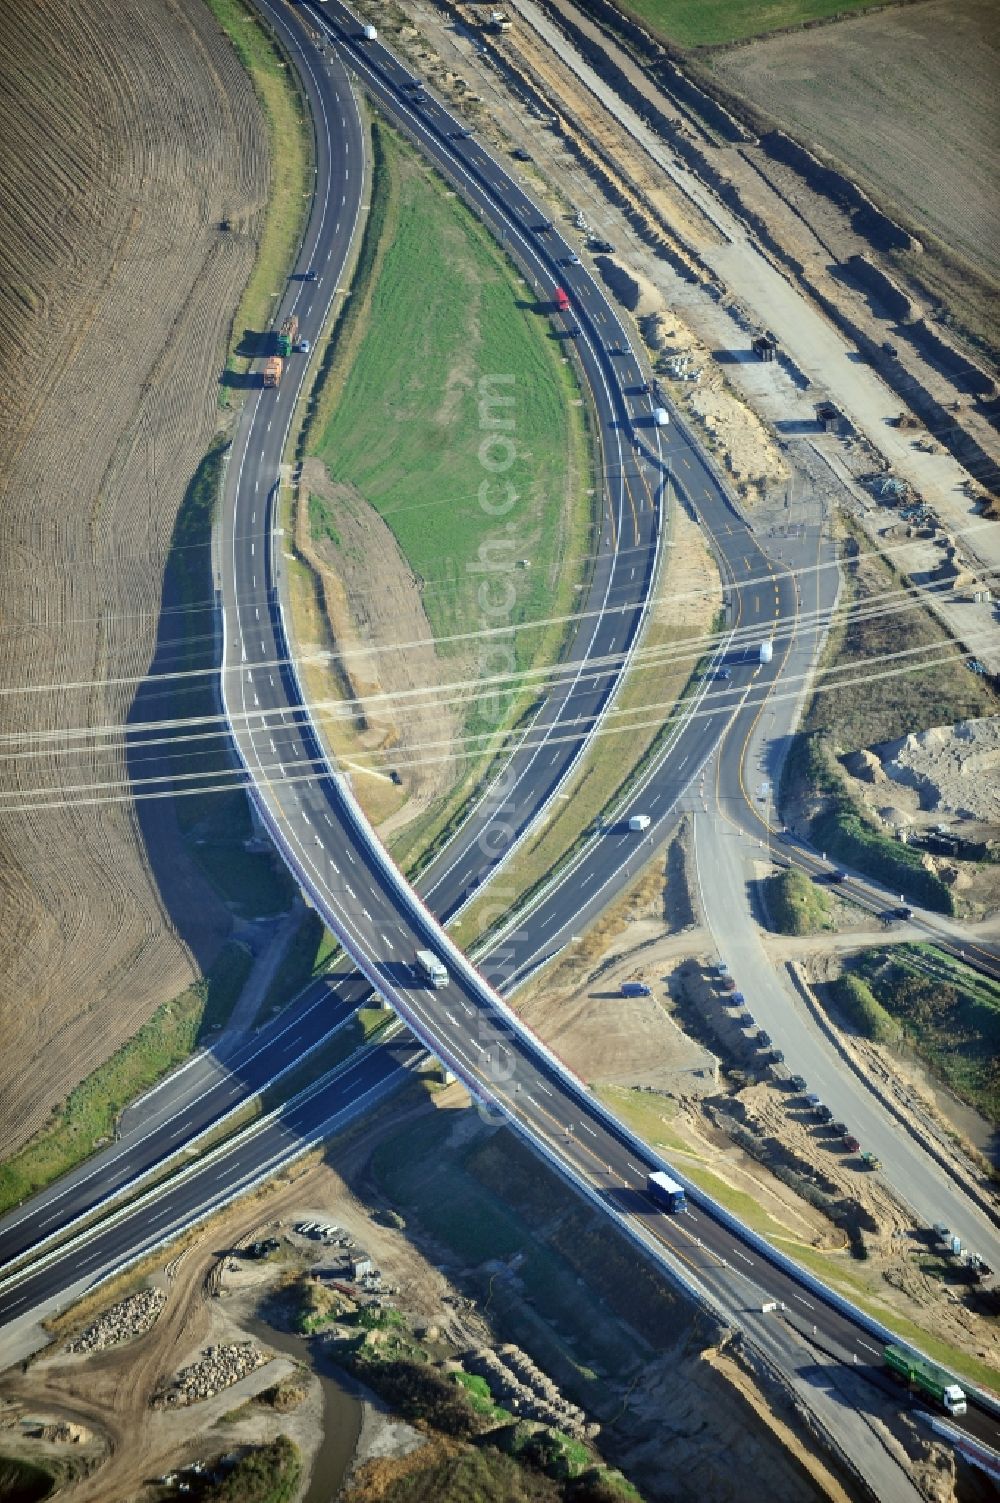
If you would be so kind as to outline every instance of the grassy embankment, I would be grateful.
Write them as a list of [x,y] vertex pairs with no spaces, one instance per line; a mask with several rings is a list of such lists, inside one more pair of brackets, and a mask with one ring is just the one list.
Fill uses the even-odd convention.
[[270,33],[262,26],[259,15],[240,0],[207,0],[210,9],[225,31],[254,86],[266,122],[271,166],[267,205],[256,263],[234,318],[226,369],[229,380],[224,381],[219,401],[226,407],[233,401],[233,392],[241,388],[260,347],[261,337],[270,327],[300,240],[312,188],[312,138],[307,112],[293,70],[289,68]]
[[219,1481],[211,1483],[198,1494],[202,1503],[290,1503],[298,1494],[302,1473],[301,1457],[298,1449],[288,1437],[280,1435],[270,1443],[250,1449],[240,1456],[236,1463]]
[[863,1035],[879,1043],[890,1043],[898,1041],[901,1031],[888,1012],[881,1006],[868,984],[859,976],[846,973],[830,984],[829,990],[833,1000],[850,1019]]
[[1000,1124],[1000,985],[926,943],[894,947],[891,951],[875,948],[863,952],[854,960],[854,974],[843,979],[871,999],[884,1026],[896,1038],[901,1032],[933,1072],[960,1097],[993,1123]]
[[778,30],[871,8],[871,0],[622,0],[622,9],[631,14],[655,34],[683,47],[713,46],[743,40]]
[[55,1490],[57,1479],[50,1470],[20,1458],[0,1456],[0,1499],[10,1500],[14,1503],[34,1503],[47,1497]]
[[226,1019],[239,994],[251,966],[250,954],[240,945],[230,944],[221,953],[209,973],[176,998],[162,1005],[138,1033],[81,1083],[54,1112],[48,1123],[0,1168],[0,1211],[5,1211],[79,1163],[112,1135],[118,1114],[130,1102],[180,1063]]
[[828,897],[808,876],[794,869],[787,869],[768,879],[765,884],[767,909],[777,931],[782,934],[802,935],[832,928]]
[[854,867],[915,902],[946,914],[955,911],[951,889],[933,872],[925,869],[920,853],[885,834],[854,794],[837,760],[865,747],[906,736],[911,730],[997,713],[997,699],[986,682],[966,670],[958,647],[912,591],[906,608],[875,612],[871,603],[905,590],[905,581],[889,562],[875,554],[862,534],[850,532],[842,606],[850,600],[862,609],[842,616],[831,633],[816,680],[816,688],[785,766],[780,799],[785,807],[793,796],[822,796],[822,806],[808,829],[812,843],[846,866]]
[[[478,677],[477,644],[445,639],[495,624],[511,630],[515,672],[557,657],[566,627],[548,622],[572,611],[576,583],[591,549],[593,503],[586,490],[591,468],[586,412],[573,371],[545,316],[488,232],[427,165],[388,126],[376,121],[372,128],[374,172],[371,209],[350,294],[335,331],[303,437],[302,451],[323,460],[334,483],[347,486],[384,519],[420,585],[421,597],[447,678]],[[524,709],[528,695],[513,691],[500,696],[499,713],[484,717],[478,698],[456,707],[462,736],[472,738],[460,753],[459,787],[468,792],[494,748],[494,733]],[[510,405],[493,409],[495,416],[512,421],[513,458],[499,447],[487,457],[505,467],[496,473],[484,467],[479,451],[485,435],[482,381]],[[455,801],[448,797],[404,833],[394,849],[408,865],[454,816]],[[512,566],[499,575],[512,600],[502,621],[486,620],[478,598],[484,579],[481,549]],[[311,535],[336,568],[341,542],[335,505],[312,494],[306,498]],[[297,619],[315,639],[316,584],[300,567],[290,573]],[[325,723],[332,745],[344,757],[359,753],[350,729],[330,716]],[[490,514],[479,498],[483,481],[504,514]],[[374,780],[365,779],[365,796],[375,796]],[[324,678],[322,693],[343,688]],[[517,500],[506,509],[508,482]],[[530,567],[512,568],[518,559],[530,559]]]

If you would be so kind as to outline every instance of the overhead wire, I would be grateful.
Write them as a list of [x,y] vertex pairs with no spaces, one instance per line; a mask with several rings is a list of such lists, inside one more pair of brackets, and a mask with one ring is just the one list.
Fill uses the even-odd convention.
[[[138,780],[127,777],[97,783],[22,790],[23,798],[0,803],[0,814],[83,805],[128,802],[154,798],[228,792],[247,786],[248,771],[242,764],[206,772],[161,774]],[[857,663],[837,665],[823,676],[855,674],[816,686],[816,693],[837,692],[863,678],[865,684],[893,678],[926,668],[962,661],[952,650],[929,662],[908,662],[873,674],[872,667],[884,663],[896,663],[926,651],[921,646]],[[718,703],[689,710],[673,700],[635,708],[631,713],[667,708],[671,713],[648,720],[610,726],[606,719],[593,735],[593,740],[655,728],[666,729],[685,720],[703,718],[718,713]],[[306,756],[296,762],[260,764],[258,774],[274,786],[324,780],[330,772],[318,756]],[[450,738],[443,743],[419,742],[413,752],[432,750],[436,755],[405,755],[393,763],[397,771],[408,771],[456,760],[455,741]],[[583,729],[546,734],[545,745],[556,747],[588,738]],[[798,697],[798,687],[760,696],[771,704]],[[228,778],[227,782],[204,785],[205,776]],[[717,697],[736,695],[740,689],[717,690]],[[471,749],[458,755],[470,760],[480,753]],[[356,769],[383,776],[375,766]],[[302,772],[289,772],[287,766],[309,768]],[[519,733],[512,731],[499,740],[511,739]],[[521,738],[529,751],[535,749],[530,741]],[[355,767],[363,753],[351,761]],[[751,697],[753,685],[745,692]]]
[[[499,691],[516,692],[530,687],[559,686],[559,680],[610,672],[624,659],[624,651],[590,659],[582,668],[577,657],[501,673],[400,690],[378,690],[358,696],[343,696],[316,702],[314,708],[349,719],[362,709],[368,714],[384,705],[399,714],[409,700],[419,709],[425,696],[436,706],[461,704],[480,694]],[[781,640],[789,629],[800,629],[826,615],[830,625],[842,624],[845,618],[859,622],[921,607],[927,596],[946,593],[951,585],[947,581],[919,592],[907,585],[858,601],[853,599],[829,612],[801,612],[734,629],[727,628],[652,646],[640,646],[632,660],[636,665],[698,658],[732,637],[733,651],[766,638]],[[98,726],[23,729],[0,735],[0,757],[13,755],[4,748],[101,737],[144,738],[148,732],[180,729],[186,726],[225,727],[228,718],[221,714],[116,722]],[[278,658],[231,666],[228,672],[280,670],[292,665],[298,670],[315,666],[330,667],[337,654],[313,653],[290,659]],[[198,670],[185,670],[165,677],[171,693],[184,692],[177,687],[193,675],[215,681],[221,670],[217,663]],[[283,715],[284,707],[248,712],[248,720]],[[775,575],[759,576],[758,584],[775,586]],[[531,623],[540,630],[549,623]]]
[[[479,627],[462,632],[414,638],[388,643],[370,643],[345,649],[331,649],[296,657],[297,665],[356,663],[372,657],[426,648],[439,652],[534,631],[546,631],[612,615],[631,613],[637,609],[635,602],[606,606],[536,619],[514,621],[493,627]],[[141,688],[146,696],[157,693],[155,685],[174,685],[182,681],[210,678],[219,671],[216,663],[202,667],[168,670],[157,673],[109,676],[100,679],[56,680],[45,683],[0,686],[0,700],[22,695],[65,694],[74,691],[114,688]],[[779,576],[793,574],[798,580],[840,566],[835,558],[793,570],[778,568],[737,581],[723,581],[720,588],[748,590],[773,583]],[[197,645],[213,645],[217,638],[214,631],[197,639],[179,638],[172,644],[189,652]],[[705,595],[704,588],[676,593],[673,598],[680,602]],[[287,665],[290,659],[278,657],[260,662],[254,666],[275,668]],[[997,575],[997,569],[981,571],[984,577]],[[914,545],[908,542],[891,551],[899,552]],[[903,584],[895,594],[917,588]],[[214,601],[205,603],[204,609],[214,608]],[[266,591],[261,596],[262,605],[268,600]]]

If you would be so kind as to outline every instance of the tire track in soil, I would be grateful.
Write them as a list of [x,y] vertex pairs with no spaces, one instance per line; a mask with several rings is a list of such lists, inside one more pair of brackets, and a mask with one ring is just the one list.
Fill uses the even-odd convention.
[[[132,694],[107,685],[19,695],[23,687],[142,675],[152,655],[165,559],[183,493],[218,424],[217,385],[233,312],[254,262],[269,182],[265,127],[252,85],[212,15],[196,1],[83,0],[69,8],[48,0],[8,0],[0,16],[0,83],[10,100],[0,165],[0,344],[5,398],[0,417],[0,688],[4,734],[20,737],[52,728],[123,724]],[[227,935],[230,919],[183,853],[169,804],[156,813],[157,870],[173,874],[160,889],[152,875],[133,805],[78,806],[0,815],[0,1129],[8,1154],[43,1123],[51,1107],[206,966]],[[119,752],[51,748],[32,758],[0,760],[0,800],[14,793],[125,776]]]

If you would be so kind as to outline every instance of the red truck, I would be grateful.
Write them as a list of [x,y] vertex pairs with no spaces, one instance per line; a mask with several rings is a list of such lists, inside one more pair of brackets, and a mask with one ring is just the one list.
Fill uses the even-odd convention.
[[570,306],[570,300],[568,295],[562,287],[556,287],[554,297],[555,305],[558,311],[563,312],[567,311]]

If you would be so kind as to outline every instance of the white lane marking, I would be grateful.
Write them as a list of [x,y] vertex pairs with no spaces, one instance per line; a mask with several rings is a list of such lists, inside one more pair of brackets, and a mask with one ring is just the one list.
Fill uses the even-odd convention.
[[585,1121],[581,1121],[580,1125],[582,1129],[587,1131],[596,1138],[598,1135],[596,1131],[587,1123]]
[[801,1303],[810,1309],[814,1309],[816,1307],[802,1296],[793,1291],[793,1297],[797,1299]]

